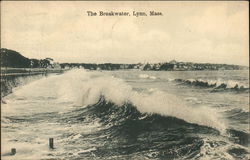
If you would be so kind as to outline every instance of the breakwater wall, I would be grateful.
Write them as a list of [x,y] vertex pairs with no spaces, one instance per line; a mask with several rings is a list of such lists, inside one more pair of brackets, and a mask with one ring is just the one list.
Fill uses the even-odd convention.
[[[19,70],[12,69],[11,71],[9,70],[5,70],[4,73],[2,69],[1,72],[1,98],[11,93],[12,93],[13,88],[20,86],[41,78],[45,76],[47,76],[51,74],[60,74],[66,71],[67,70],[21,70],[21,73],[19,68]],[[14,72],[14,71],[18,71],[19,72]]]

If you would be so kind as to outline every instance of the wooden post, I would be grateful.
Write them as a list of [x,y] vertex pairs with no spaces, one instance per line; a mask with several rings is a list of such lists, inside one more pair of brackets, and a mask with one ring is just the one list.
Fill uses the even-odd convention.
[[16,150],[17,149],[13,148],[11,150],[11,155],[15,155],[16,154]]
[[49,147],[50,149],[54,149],[54,147],[53,138],[49,138]]

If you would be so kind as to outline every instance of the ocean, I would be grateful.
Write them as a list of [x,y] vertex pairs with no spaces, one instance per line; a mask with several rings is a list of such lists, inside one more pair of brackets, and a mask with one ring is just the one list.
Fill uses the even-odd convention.
[[[25,159],[35,160],[40,159],[59,159],[72,160],[78,159],[95,160],[108,159],[129,160],[143,160],[147,159],[162,160],[181,160],[185,159],[204,160],[212,160],[249,159],[249,70],[225,71],[141,71],[137,70],[101,71],[89,71],[82,69],[74,69],[61,74],[53,74],[36,78],[19,78],[20,85],[12,89],[12,92],[3,98],[1,104],[1,135],[2,159],[20,160]],[[48,149],[49,138],[54,138],[54,149]],[[8,155],[12,147],[16,149],[16,155]]]

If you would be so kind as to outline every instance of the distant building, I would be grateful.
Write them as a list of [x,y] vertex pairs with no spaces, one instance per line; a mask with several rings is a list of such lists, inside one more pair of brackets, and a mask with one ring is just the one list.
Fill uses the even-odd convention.
[[59,63],[57,62],[56,62],[52,64],[53,67],[51,68],[60,69],[61,69],[61,67]]
[[168,63],[172,64],[177,64],[177,61],[175,60],[173,60]]

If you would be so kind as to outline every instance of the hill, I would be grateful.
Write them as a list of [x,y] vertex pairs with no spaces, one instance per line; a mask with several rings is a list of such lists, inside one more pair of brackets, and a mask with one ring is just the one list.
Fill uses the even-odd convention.
[[36,59],[30,59],[26,57],[25,57],[18,52],[16,51],[4,48],[2,48],[0,49],[1,59],[1,67],[19,68],[43,68],[52,67],[51,61],[52,63],[53,59],[49,58],[41,59],[40,60]]
[[30,59],[23,56],[19,53],[15,51],[6,49],[5,48],[1,48],[0,52],[1,54],[1,67],[5,67],[20,68],[29,68],[30,66]]

